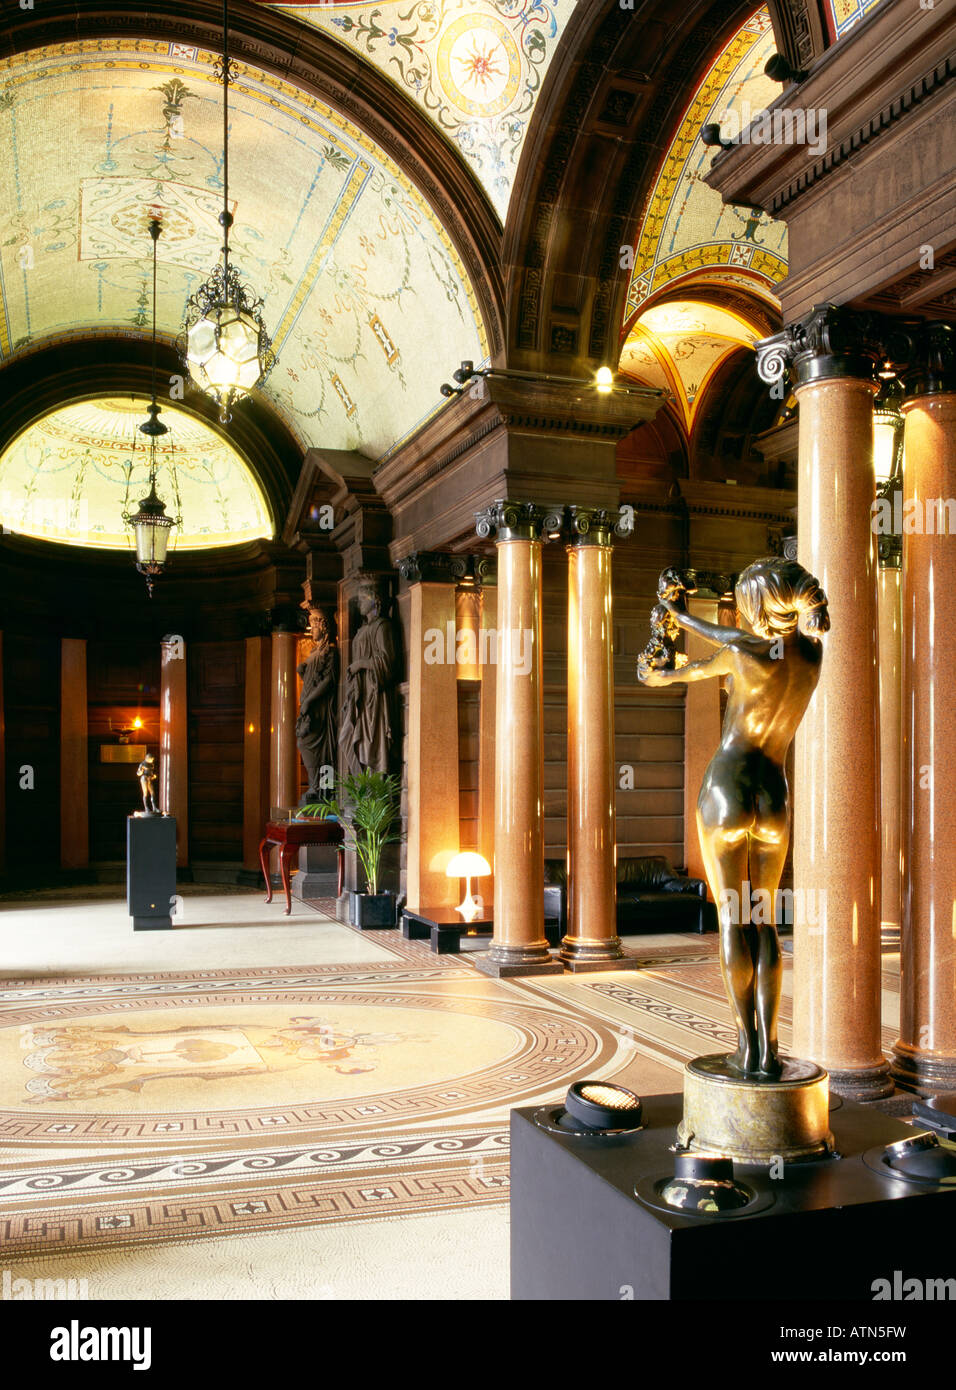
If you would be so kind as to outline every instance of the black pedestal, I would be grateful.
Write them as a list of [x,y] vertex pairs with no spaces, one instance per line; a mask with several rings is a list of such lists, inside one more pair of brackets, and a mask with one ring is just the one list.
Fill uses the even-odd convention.
[[682,1110],[682,1096],[650,1097],[644,1101],[645,1130],[625,1139],[584,1139],[549,1133],[533,1123],[537,1108],[511,1111],[511,1297],[518,1300],[723,1299],[874,1299],[874,1281],[901,1275],[927,1279],[951,1275],[956,1231],[956,1188],[906,1182],[882,1173],[872,1151],[918,1131],[864,1106],[846,1101],[831,1113],[831,1125],[841,1158],[785,1165],[781,1180],[772,1180],[766,1169],[735,1164],[735,1174],[759,1196],[750,1215],[692,1216],[651,1207],[634,1196],[635,1185],[653,1192],[653,1180],[674,1173],[674,1157],[669,1151]]
[[128,816],[127,821],[127,903],[134,930],[168,929],[172,927],[172,912],[176,891],[176,819],[168,816]]

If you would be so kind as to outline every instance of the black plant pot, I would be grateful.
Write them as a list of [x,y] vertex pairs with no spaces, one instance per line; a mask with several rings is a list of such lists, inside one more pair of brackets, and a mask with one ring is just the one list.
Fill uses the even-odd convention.
[[349,890],[349,920],[351,925],[364,929],[396,927],[396,896],[390,892],[383,892],[372,894]]

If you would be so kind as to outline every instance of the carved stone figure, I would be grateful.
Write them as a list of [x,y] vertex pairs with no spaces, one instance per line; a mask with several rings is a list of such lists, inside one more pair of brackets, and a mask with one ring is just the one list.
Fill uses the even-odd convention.
[[137,767],[137,775],[141,789],[143,804],[143,814],[149,816],[161,814],[156,799],[157,770],[154,755],[148,753]]
[[322,783],[322,768],[330,769],[333,778],[336,764],[337,687],[337,651],[330,635],[327,615],[319,608],[305,603],[308,610],[310,634],[316,646],[297,668],[302,683],[298,718],[296,722],[296,741],[308,778],[303,804],[317,801],[330,790],[331,782]]
[[360,590],[358,603],[363,620],[352,641],[351,658],[346,674],[340,743],[345,753],[345,772],[356,774],[365,769],[384,773],[388,771],[392,742],[391,695],[395,659],[394,644],[390,623],[381,613],[382,601],[378,589],[371,583]]
[[[790,797],[785,768],[787,753],[819,679],[823,650],[819,635],[830,629],[826,597],[816,579],[795,561],[777,557],[757,561],[740,574],[735,591],[737,608],[751,630],[720,627],[689,615],[671,598],[662,602],[676,622],[717,647],[714,656],[669,671],[640,659],[637,675],[649,687],[730,675],[721,742],[704,775],[697,806],[697,825],[707,878],[719,911],[721,970],[738,1028],[739,1047],[726,1061],[731,1072],[758,1080],[775,1078],[782,1072],[776,1046],[782,970],[777,927],[778,889],[790,839]],[[733,908],[749,890],[768,906],[769,922]]]

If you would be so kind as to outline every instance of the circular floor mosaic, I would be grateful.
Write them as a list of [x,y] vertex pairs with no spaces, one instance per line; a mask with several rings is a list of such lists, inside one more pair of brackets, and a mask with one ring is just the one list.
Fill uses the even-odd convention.
[[609,1060],[615,1048],[613,1037],[548,1006],[456,993],[446,985],[440,989],[275,990],[224,995],[212,987],[202,999],[162,998],[28,1005],[6,1014],[0,1029],[0,1139],[63,1143],[158,1138],[226,1138],[429,1118],[517,1104]]

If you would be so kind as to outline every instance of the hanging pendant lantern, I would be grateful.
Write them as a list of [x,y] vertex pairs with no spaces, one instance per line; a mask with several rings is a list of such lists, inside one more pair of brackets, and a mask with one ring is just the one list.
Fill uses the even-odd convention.
[[223,0],[223,51],[221,61],[221,77],[223,85],[223,209],[218,218],[223,230],[222,260],[187,302],[178,348],[193,383],[218,402],[220,422],[229,423],[231,405],[263,381],[274,366],[275,357],[262,315],[263,300],[243,285],[241,278],[229,258],[229,231],[234,219],[229,209],[228,170],[228,91],[231,78],[228,48],[228,0]]
[[148,438],[150,494],[140,501],[138,511],[134,514],[124,511],[124,519],[134,532],[136,552],[136,570],[146,578],[148,596],[152,598],[155,579],[164,571],[171,531],[182,520],[179,516],[171,517],[166,514],[166,506],[156,492],[156,477],[158,465],[156,454],[158,440],[169,433],[168,427],[158,419],[161,411],[156,399],[156,304],[157,246],[162,224],[154,217],[148,225],[153,242],[153,320],[152,343],[152,399],[147,411],[148,419],[137,427]]

